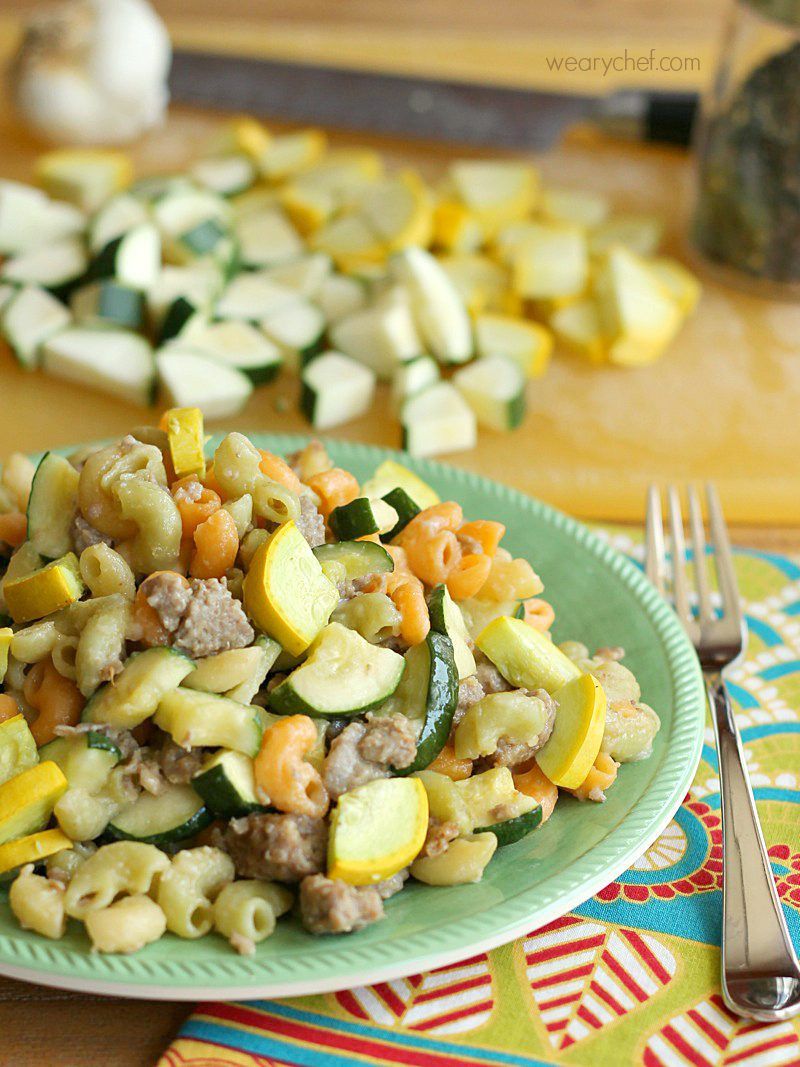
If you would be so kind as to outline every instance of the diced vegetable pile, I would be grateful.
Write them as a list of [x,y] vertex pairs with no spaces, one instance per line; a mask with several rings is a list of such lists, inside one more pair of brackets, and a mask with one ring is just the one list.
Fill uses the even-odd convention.
[[700,295],[698,282],[680,263],[657,255],[662,226],[651,216],[611,215],[607,200],[593,192],[542,186],[535,166],[520,160],[461,160],[452,163],[438,186],[428,186],[414,170],[387,173],[380,155],[369,149],[329,149],[320,130],[274,135],[250,118],[232,121],[186,173],[132,180],[133,166],[123,153],[65,149],[42,156],[36,171],[42,188],[0,181],[0,330],[20,363],[140,404],[154,403],[159,387],[167,404],[199,407],[209,419],[233,416],[245,405],[254,387],[272,380],[283,366],[301,376],[300,408],[315,428],[323,430],[361,416],[372,406],[377,382],[388,382],[404,445],[412,454],[424,455],[472,448],[479,425],[502,431],[516,428],[525,416],[526,380],[544,375],[555,343],[595,363],[636,366],[653,362],[670,344]]

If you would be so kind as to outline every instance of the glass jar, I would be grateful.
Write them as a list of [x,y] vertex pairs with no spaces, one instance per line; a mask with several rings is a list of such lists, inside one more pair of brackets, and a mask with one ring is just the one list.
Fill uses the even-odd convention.
[[698,189],[692,236],[699,250],[713,263],[738,270],[740,279],[761,283],[760,288],[773,295],[800,298],[800,0],[737,0],[727,31],[714,83],[704,101],[697,135]]

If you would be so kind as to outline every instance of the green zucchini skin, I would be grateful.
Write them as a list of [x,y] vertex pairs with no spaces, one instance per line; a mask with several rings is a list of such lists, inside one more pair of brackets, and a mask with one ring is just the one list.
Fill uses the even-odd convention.
[[168,307],[158,334],[158,343],[161,344],[179,335],[184,326],[192,316],[196,314],[197,308],[183,296],[178,296]]
[[458,701],[458,676],[452,643],[448,637],[431,630],[426,639],[430,661],[425,720],[418,740],[416,757],[410,766],[400,769],[394,769],[393,773],[400,776],[406,776],[426,768],[435,760],[446,743],[451,731],[453,717]]
[[89,731],[86,735],[87,748],[108,751],[115,755],[118,762],[122,757],[121,751],[114,741],[101,731]]
[[378,526],[369,500],[365,497],[359,497],[351,502],[333,509],[329,518],[329,526],[339,541],[356,540],[361,537],[378,532]]
[[[253,794],[246,796],[245,792],[250,793],[249,789],[243,791],[229,772],[224,760],[220,761],[218,757],[213,757],[192,780],[192,786],[202,799],[207,807],[216,816],[224,818],[233,818],[261,811],[267,811],[266,807],[258,802]],[[248,759],[238,753],[230,753],[237,761]]]
[[525,620],[525,601],[520,601],[515,609],[513,617],[516,619]]
[[159,846],[170,845],[194,836],[207,827],[213,820],[213,815],[207,807],[202,807],[188,820],[179,826],[164,832],[141,837],[129,834],[112,824],[107,827],[104,836],[111,840],[129,840]]
[[397,537],[413,518],[422,510],[402,487],[396,487],[382,497],[383,501],[395,509],[398,515],[398,522],[391,530],[381,536],[381,541],[390,542]]
[[515,843],[537,828],[542,823],[542,807],[538,805],[529,811],[509,820],[475,829],[475,833],[491,832],[496,836],[499,847]]
[[341,562],[345,566],[348,580],[352,580],[376,573],[388,573],[394,570],[394,562],[387,550],[374,542],[366,541],[351,541],[347,540],[322,545],[311,550],[320,562],[331,561]]

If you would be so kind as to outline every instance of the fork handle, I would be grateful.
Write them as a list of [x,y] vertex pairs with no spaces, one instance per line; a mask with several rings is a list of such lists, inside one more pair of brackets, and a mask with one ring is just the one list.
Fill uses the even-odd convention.
[[723,845],[723,896],[722,963],[723,976],[733,980],[742,973],[781,974],[792,973],[796,966],[792,944],[776,889],[747,771],[741,740],[726,687],[718,673],[705,676],[715,732],[719,764]]

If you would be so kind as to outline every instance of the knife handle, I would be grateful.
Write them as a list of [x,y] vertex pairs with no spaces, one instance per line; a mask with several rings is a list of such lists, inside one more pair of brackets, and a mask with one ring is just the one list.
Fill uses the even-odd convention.
[[692,93],[672,93],[623,90],[612,94],[600,102],[597,115],[598,121],[602,128],[613,135],[654,143],[662,143],[687,147],[691,142],[693,124],[699,108],[699,97]]

